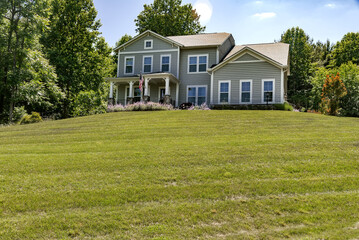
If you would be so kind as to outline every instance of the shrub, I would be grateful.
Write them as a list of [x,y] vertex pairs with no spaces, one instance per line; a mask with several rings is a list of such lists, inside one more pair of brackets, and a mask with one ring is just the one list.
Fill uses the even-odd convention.
[[198,105],[192,106],[189,108],[187,109],[190,110],[210,110],[210,108],[206,105],[208,104],[204,103],[199,106]]
[[73,104],[74,108],[73,113],[74,116],[84,116],[104,113],[106,110],[106,106],[107,102],[102,98],[100,93],[92,90],[88,91],[81,91],[76,97]]
[[346,86],[345,88],[344,84],[340,78],[339,73],[337,73],[336,76],[332,75],[331,76],[327,75],[326,79],[323,86],[321,97],[321,105],[320,105],[322,113],[332,115],[337,115],[339,111],[339,104],[340,98],[344,97],[347,93]]
[[289,111],[293,111],[293,107],[287,102],[283,103],[285,104],[274,104],[274,109],[277,110]]
[[125,106],[124,106],[121,104],[113,105],[109,105],[107,109],[107,112],[111,112],[128,111],[152,111],[169,110],[173,110],[173,106],[172,105],[156,103],[154,102],[150,102],[146,103],[142,102],[137,102],[133,104],[129,104]]
[[22,107],[15,107],[13,111],[13,121],[15,122],[19,122],[27,113],[24,106],[20,106]]
[[32,114],[30,115],[27,114],[23,116],[23,117],[20,122],[20,124],[27,124],[41,122],[42,120],[42,119],[39,113],[37,112],[32,112]]

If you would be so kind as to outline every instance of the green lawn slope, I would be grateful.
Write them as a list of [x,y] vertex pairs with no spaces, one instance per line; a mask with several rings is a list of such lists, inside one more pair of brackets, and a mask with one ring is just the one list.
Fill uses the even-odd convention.
[[359,239],[359,119],[334,117],[305,113],[270,111],[167,111],[163,112],[128,112],[114,113],[20,126],[0,127],[0,239],[232,239]]

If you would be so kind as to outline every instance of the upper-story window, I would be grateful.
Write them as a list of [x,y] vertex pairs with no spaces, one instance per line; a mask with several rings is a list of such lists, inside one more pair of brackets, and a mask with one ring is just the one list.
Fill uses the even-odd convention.
[[145,40],[144,43],[144,49],[152,49],[153,47],[153,40]]
[[133,74],[134,72],[134,65],[135,57],[131,57],[133,56],[129,57],[125,57],[125,71],[124,69],[125,74]]
[[143,59],[143,72],[146,73],[152,72],[152,63],[153,57],[151,56],[144,56]]
[[193,73],[206,72],[208,63],[208,55],[189,55],[188,60],[188,71],[189,73]]
[[161,72],[170,72],[171,56],[172,55],[161,55]]

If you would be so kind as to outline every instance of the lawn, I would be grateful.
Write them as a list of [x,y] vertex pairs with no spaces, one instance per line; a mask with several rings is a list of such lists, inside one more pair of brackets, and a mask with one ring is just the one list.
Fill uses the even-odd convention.
[[126,112],[114,113],[20,126],[0,127],[0,233],[1,239],[221,239],[359,239],[359,119],[332,117],[307,113],[272,111],[213,111]]

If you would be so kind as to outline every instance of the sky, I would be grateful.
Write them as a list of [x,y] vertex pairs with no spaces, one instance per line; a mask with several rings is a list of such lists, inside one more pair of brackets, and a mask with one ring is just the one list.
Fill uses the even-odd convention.
[[[332,42],[340,41],[343,36],[349,32],[359,32],[359,0],[182,0],[182,4],[186,4],[191,3],[201,16],[200,20],[202,25],[206,26],[206,33],[221,32],[227,32],[232,34],[237,44],[264,43],[272,42],[280,39],[281,34],[289,28],[298,26],[304,30],[314,41],[325,41],[328,39]],[[108,43],[112,48],[123,35],[128,34],[132,36],[137,35],[136,28],[134,20],[143,9],[143,4],[152,4],[154,0],[93,0],[98,13],[98,18],[102,24],[100,30]]]

